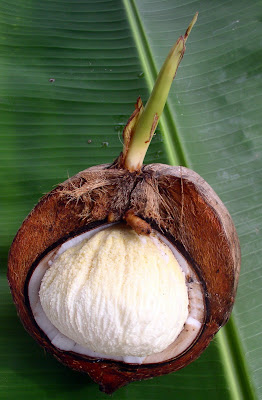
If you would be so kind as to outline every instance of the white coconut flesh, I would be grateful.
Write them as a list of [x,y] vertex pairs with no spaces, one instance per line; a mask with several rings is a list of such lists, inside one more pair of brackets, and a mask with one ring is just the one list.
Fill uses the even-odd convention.
[[179,251],[162,235],[156,231],[148,236],[139,235],[123,224],[109,224],[92,230],[70,239],[54,250],[50,251],[39,263],[32,274],[28,286],[28,295],[32,312],[36,322],[54,346],[63,351],[68,351],[96,358],[106,358],[136,364],[160,362],[177,356],[185,351],[198,337],[204,322],[205,308],[203,288],[196,273]]

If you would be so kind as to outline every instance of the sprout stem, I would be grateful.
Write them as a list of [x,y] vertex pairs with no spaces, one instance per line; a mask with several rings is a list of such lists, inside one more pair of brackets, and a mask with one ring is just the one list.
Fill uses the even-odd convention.
[[158,123],[160,115],[161,115],[168,96],[169,91],[179,65],[185,51],[185,43],[197,19],[198,14],[197,12],[186,31],[185,35],[180,37],[170,51],[159,73],[153,89],[149,99],[137,122],[133,131],[131,139],[123,161],[124,167],[131,172],[140,171],[148,148]]

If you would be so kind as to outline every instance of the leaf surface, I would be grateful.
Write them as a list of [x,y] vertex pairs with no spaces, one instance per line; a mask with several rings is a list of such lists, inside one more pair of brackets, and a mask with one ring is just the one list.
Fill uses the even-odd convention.
[[262,343],[261,202],[262,195],[261,150],[262,94],[261,87],[261,2],[241,0],[226,2],[168,0],[162,1],[141,0],[133,1],[55,1],[3,0],[0,5],[0,87],[1,217],[1,327],[0,383],[3,399],[63,399],[88,397],[94,399],[107,398],[88,378],[63,367],[36,345],[23,329],[16,315],[5,277],[7,253],[13,237],[23,220],[42,194],[51,190],[53,186],[89,166],[113,161],[121,150],[121,132],[140,94],[145,104],[157,73],[170,47],[185,30],[195,12],[199,10],[199,19],[187,43],[187,50],[174,82],[162,120],[147,154],[146,163],[157,162],[186,165],[200,174],[216,191],[228,208],[235,222],[241,243],[242,255],[242,268],[237,298],[232,318],[202,356],[190,366],[173,374],[129,385],[114,394],[115,399],[173,398],[184,399],[262,399]]

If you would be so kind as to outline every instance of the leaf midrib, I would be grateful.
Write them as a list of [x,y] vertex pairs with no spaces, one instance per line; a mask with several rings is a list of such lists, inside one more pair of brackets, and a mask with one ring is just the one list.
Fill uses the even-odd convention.
[[[157,75],[157,69],[153,59],[151,50],[148,42],[134,1],[123,0],[126,10],[128,18],[137,48],[140,60],[145,73],[145,77],[150,93],[152,89]],[[186,153],[181,144],[180,140],[180,136],[174,123],[168,102],[167,102],[159,124],[162,133],[164,137],[164,143],[168,159],[170,165],[180,165],[186,166]]]
[[[225,327],[221,330],[217,336],[218,345],[223,363],[225,374],[225,378],[230,388],[229,392],[232,400],[256,400],[254,389],[249,377],[248,369],[239,335],[233,315]],[[134,0],[123,0],[127,15],[137,48],[139,57],[145,74],[145,77],[150,93],[154,85],[155,80],[157,76],[157,70],[147,38]],[[167,156],[170,165],[182,165],[190,168],[191,163],[186,151],[182,144],[179,132],[171,112],[171,109],[168,100],[159,123],[161,131],[164,137],[164,143]]]

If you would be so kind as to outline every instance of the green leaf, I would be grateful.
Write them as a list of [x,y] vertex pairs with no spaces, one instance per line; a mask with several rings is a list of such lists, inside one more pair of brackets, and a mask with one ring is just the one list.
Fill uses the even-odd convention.
[[113,161],[121,150],[121,130],[132,112],[138,95],[146,102],[155,77],[171,46],[185,30],[197,10],[199,19],[187,43],[187,50],[180,66],[160,125],[148,151],[146,163],[159,162],[185,165],[195,170],[213,187],[229,209],[237,227],[242,249],[242,268],[237,298],[232,317],[203,355],[195,362],[181,371],[148,381],[138,382],[121,389],[113,395],[114,399],[176,398],[181,399],[262,399],[262,332],[261,205],[262,192],[261,159],[261,92],[261,2],[241,0],[211,2],[207,0],[187,2],[180,0],[151,1],[147,0],[128,1],[112,0],[86,1],[42,0],[2,0],[0,4],[0,85],[1,219],[1,332],[0,384],[2,399],[80,399],[87,397],[94,399],[107,398],[88,377],[68,370],[42,351],[24,330],[16,315],[5,277],[7,255],[12,239],[23,220],[42,194],[49,191],[53,186],[79,171],[92,165]]

